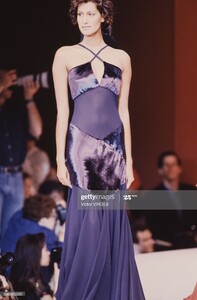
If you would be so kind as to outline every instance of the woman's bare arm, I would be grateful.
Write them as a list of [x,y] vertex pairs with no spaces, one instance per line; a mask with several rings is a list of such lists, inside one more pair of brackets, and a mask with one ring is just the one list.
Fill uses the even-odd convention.
[[131,131],[130,118],[128,105],[130,88],[131,83],[132,73],[131,60],[129,55],[124,51],[123,50],[122,57],[122,62],[123,66],[122,79],[121,89],[119,97],[119,114],[124,126],[124,135],[125,147],[126,157],[127,179],[127,186],[128,188],[134,179],[132,167],[133,163],[132,154],[132,144]]
[[57,173],[58,179],[65,185],[71,185],[67,183],[70,179],[65,164],[65,154],[66,138],[68,127],[68,123],[70,110],[69,109],[68,90],[68,86],[67,82],[68,72],[66,66],[66,57],[67,57],[66,53],[68,50],[67,46],[60,48],[56,51],[52,67],[54,85],[56,101],[57,109],[56,132],[56,151]]

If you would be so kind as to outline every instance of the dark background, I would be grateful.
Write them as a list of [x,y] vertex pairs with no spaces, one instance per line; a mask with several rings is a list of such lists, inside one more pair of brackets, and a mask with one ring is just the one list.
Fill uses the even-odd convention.
[[[196,1],[168,0],[114,0],[115,10],[115,17],[113,29],[113,33],[120,47],[128,52],[131,58],[133,72],[129,103],[132,132],[132,148],[134,164],[142,180],[144,188],[150,188],[159,181],[156,166],[156,159],[160,152],[167,149],[172,149],[178,152],[183,160],[185,172],[183,176],[185,180],[195,184],[197,164],[194,154],[197,148],[192,131],[196,125],[196,121],[190,118],[190,113],[196,109],[196,98],[194,94],[196,84],[181,91],[183,78],[179,75],[189,76],[182,71],[185,66],[185,51],[189,56],[191,51],[196,51],[193,41],[193,35],[197,30],[196,16],[192,13],[196,7]],[[79,42],[79,31],[73,27],[68,16],[69,1],[36,0],[32,1],[18,0],[1,1],[0,17],[1,27],[0,66],[7,69],[16,68],[19,76],[22,75],[41,72],[47,70],[51,71],[52,63],[55,51],[61,46],[73,44]],[[35,98],[43,119],[44,129],[39,145],[49,153],[53,165],[55,165],[55,130],[56,110],[54,90],[40,90]],[[182,114],[184,110],[190,100],[187,122],[183,128],[184,117],[179,110],[182,102]],[[187,131],[191,133],[189,138],[190,148],[184,146]],[[185,39],[191,36],[183,54],[181,46],[185,44]],[[184,37],[182,33],[183,27],[185,31]],[[192,68],[194,63],[187,66]]]

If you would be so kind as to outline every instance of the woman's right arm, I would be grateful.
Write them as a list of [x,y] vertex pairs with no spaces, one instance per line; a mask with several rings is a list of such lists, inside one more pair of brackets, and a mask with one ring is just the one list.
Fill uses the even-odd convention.
[[57,172],[57,176],[59,180],[62,184],[70,186],[72,189],[69,173],[65,164],[65,154],[66,138],[68,127],[69,112],[68,89],[67,80],[68,72],[66,66],[66,54],[67,46],[58,49],[55,54],[52,67],[53,80],[54,84],[55,93],[57,109],[56,130],[56,152]]

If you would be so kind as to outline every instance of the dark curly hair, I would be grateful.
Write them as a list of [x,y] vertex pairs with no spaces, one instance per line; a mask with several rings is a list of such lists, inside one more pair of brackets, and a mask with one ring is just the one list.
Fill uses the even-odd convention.
[[71,20],[72,24],[75,25],[77,24],[77,10],[79,5],[83,3],[91,2],[95,3],[97,8],[99,11],[103,16],[105,20],[102,24],[102,30],[105,30],[111,27],[113,22],[114,16],[114,9],[113,2],[110,0],[71,0],[70,5],[69,13]]

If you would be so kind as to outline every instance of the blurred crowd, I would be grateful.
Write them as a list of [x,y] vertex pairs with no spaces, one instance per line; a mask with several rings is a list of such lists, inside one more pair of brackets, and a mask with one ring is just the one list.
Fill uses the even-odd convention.
[[38,145],[39,140],[43,132],[43,122],[34,98],[36,93],[39,91],[41,84],[31,76],[26,77],[22,82],[21,86],[17,84],[18,80],[16,70],[0,70],[0,251],[0,299],[16,299],[17,294],[24,293],[26,299],[39,299],[46,300],[53,299],[53,295],[57,284],[58,273],[66,223],[65,224],[67,209],[66,210],[67,190],[58,180],[56,176],[56,170],[52,168],[49,156],[47,152],[41,149]]
[[[0,251],[0,299],[16,299],[14,292],[25,293],[25,300],[36,299],[48,300],[53,299],[54,293],[57,286],[58,275],[62,246],[66,225],[67,201],[67,188],[60,183],[56,176],[56,169],[52,167],[48,153],[38,146],[39,140],[43,132],[43,122],[35,101],[34,97],[41,87],[39,81],[30,76],[22,82],[22,94],[16,93],[16,89],[17,75],[16,70],[0,70]],[[152,209],[142,210],[133,210],[127,207],[127,211],[133,236],[135,254],[176,249],[197,247],[197,210],[184,210],[177,206],[174,197],[174,191],[181,190],[196,190],[195,186],[182,182],[181,177],[183,170],[182,161],[178,154],[172,150],[166,150],[159,154],[157,160],[158,179],[160,183],[155,187],[151,187],[149,191],[166,191],[161,194],[164,199],[157,199],[174,205],[171,209],[156,210]],[[135,179],[128,189],[132,191],[143,190],[143,184],[137,171],[134,166],[134,175]],[[146,197],[147,201],[152,197],[150,192]],[[46,73],[43,78],[46,82]]]

